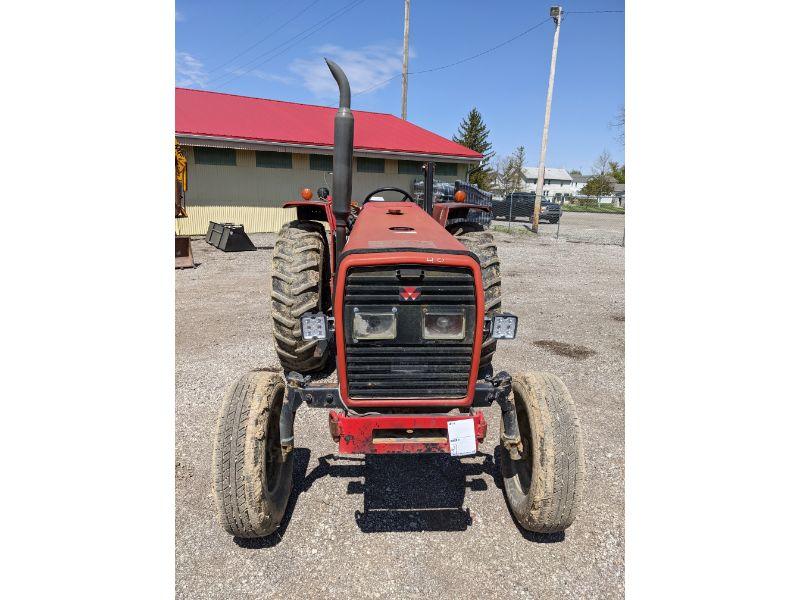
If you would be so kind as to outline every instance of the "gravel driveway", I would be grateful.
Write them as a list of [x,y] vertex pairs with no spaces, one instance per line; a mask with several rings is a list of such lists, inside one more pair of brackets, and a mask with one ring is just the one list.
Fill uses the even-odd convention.
[[210,468],[212,434],[220,402],[227,386],[249,369],[278,364],[271,340],[268,283],[274,234],[253,235],[257,252],[224,253],[199,240],[192,242],[197,269],[176,271],[176,591],[178,598],[421,598],[425,597],[544,598],[619,598],[624,592],[624,249],[621,245],[624,215],[564,213],[559,241],[554,239],[555,225],[542,225],[538,237],[516,225],[512,233],[495,231],[503,269],[503,308],[520,315],[519,338],[499,345],[494,367],[515,373],[534,370],[551,371],[563,379],[575,399],[584,431],[587,465],[587,486],[583,506],[573,526],[562,535],[533,535],[518,529],[507,510],[498,473],[497,449],[500,421],[497,406],[486,410],[489,432],[477,456],[459,460],[447,456],[339,457],[328,430],[326,411],[301,407],[297,414],[294,492],[278,534],[257,543],[239,545],[215,523]]

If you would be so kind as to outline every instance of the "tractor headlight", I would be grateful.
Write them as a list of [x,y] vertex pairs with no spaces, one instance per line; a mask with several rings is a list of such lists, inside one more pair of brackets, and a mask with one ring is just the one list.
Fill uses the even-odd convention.
[[314,314],[306,314],[301,317],[301,327],[302,335],[304,340],[323,340],[327,338],[327,317],[322,313],[318,313]]
[[518,320],[516,316],[506,313],[499,314],[495,314],[492,319],[491,332],[492,337],[496,339],[514,339],[516,336],[517,324]]
[[423,309],[423,339],[434,339],[459,340],[464,338],[465,334],[465,317],[463,309]]
[[362,310],[354,307],[352,336],[354,340],[384,340],[396,338],[397,330],[396,307],[390,311],[382,310]]

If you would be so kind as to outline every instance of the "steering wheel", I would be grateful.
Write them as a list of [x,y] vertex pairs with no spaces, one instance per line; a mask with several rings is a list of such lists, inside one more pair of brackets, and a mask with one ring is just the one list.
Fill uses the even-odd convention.
[[403,194],[404,198],[400,201],[417,202],[408,192],[396,187],[382,187],[374,190],[366,196],[363,202],[364,205],[369,202],[373,196],[381,192],[392,191],[397,192]]

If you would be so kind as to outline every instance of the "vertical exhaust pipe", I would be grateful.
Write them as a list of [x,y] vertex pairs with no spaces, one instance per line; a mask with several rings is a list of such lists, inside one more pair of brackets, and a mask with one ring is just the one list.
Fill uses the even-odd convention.
[[352,166],[354,131],[354,119],[350,109],[351,95],[349,82],[343,70],[334,62],[326,58],[325,60],[339,88],[339,107],[334,120],[333,188],[333,210],[336,220],[335,251],[335,264],[338,270],[340,259],[345,243],[347,219],[350,213],[350,204],[352,193]]

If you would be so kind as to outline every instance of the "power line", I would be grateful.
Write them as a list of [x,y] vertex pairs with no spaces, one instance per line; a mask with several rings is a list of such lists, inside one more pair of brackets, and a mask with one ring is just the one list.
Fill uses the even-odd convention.
[[210,69],[209,73],[214,72],[227,65],[233,62],[251,50],[294,21],[301,16],[315,5],[319,3],[320,0],[313,0],[312,2],[288,20],[244,50],[230,59],[214,68]]
[[[425,70],[410,72],[407,74],[412,75],[428,73],[445,69],[474,59],[489,53],[516,40],[551,20],[552,18],[548,17],[530,28],[497,45],[477,54],[446,65]],[[353,96],[365,93],[402,76],[402,72],[378,83],[370,87],[353,94]],[[562,14],[586,14],[609,13],[624,13],[624,10],[606,10],[602,11],[575,11],[565,12]]]
[[624,10],[597,10],[595,11],[564,11],[563,15],[564,14],[591,14],[612,13],[624,13]]
[[[319,32],[326,26],[342,16],[366,0],[354,0],[354,1],[328,15],[310,27],[267,51],[246,62],[242,65],[233,73],[228,73],[211,79],[210,82],[219,81],[226,79],[218,85],[225,86],[229,84],[233,81],[253,71],[288,51],[290,49],[306,39]],[[254,65],[246,69],[249,65]],[[263,57],[267,57],[262,61]]]
[[[469,61],[492,52],[520,38],[541,26],[550,21],[550,16],[542,21],[536,24],[522,32],[494,46],[474,55],[467,57],[445,65],[428,69],[410,72],[407,74],[412,75],[430,73],[446,69]],[[377,83],[370,87],[352,94],[353,96],[362,94],[372,90],[402,76],[401,73]]]
[[[228,72],[215,77],[210,81],[229,79],[222,85],[226,85],[237,78],[251,72],[278,54],[275,55],[249,69],[245,68],[256,63],[265,57],[284,47],[287,49],[293,46],[320,30],[329,22],[341,16],[363,0],[355,0],[342,7],[337,9],[312,25],[266,51],[246,61],[236,68],[237,71],[244,69],[242,73]],[[309,32],[309,35],[303,35]]]

